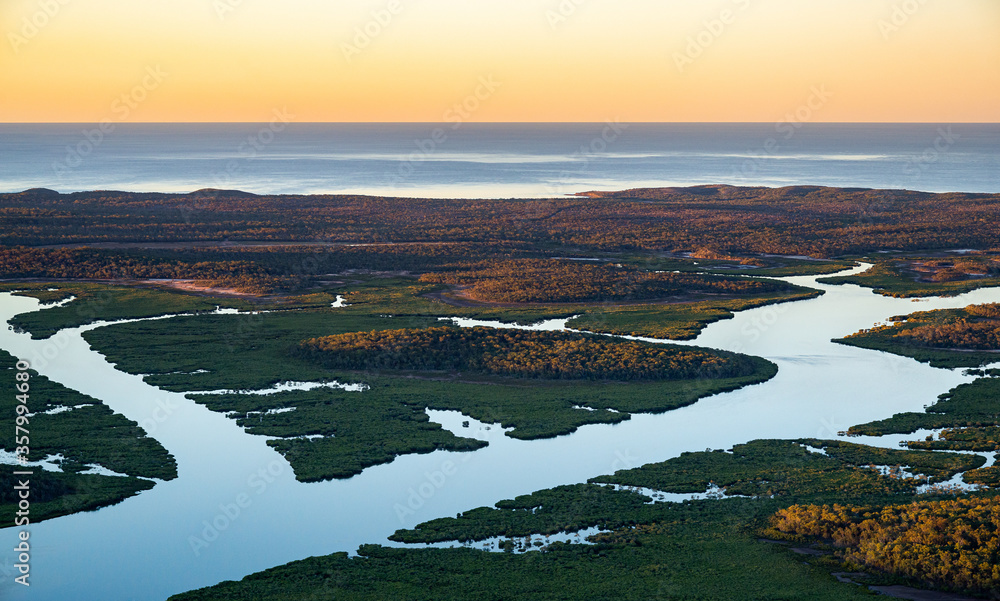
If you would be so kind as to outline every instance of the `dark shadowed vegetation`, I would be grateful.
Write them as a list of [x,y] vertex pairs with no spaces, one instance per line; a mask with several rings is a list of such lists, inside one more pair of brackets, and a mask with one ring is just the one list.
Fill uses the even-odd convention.
[[[113,412],[99,401],[51,381],[32,370],[29,382],[27,428],[30,434],[30,452],[26,458],[29,462],[50,461],[62,472],[48,472],[36,466],[31,477],[31,521],[36,522],[80,511],[91,510],[117,503],[154,485],[152,478],[170,480],[177,477],[176,462],[170,454],[135,423]],[[18,501],[9,469],[0,478],[0,520],[7,525],[12,524]],[[12,425],[16,405],[20,404],[13,392],[0,397],[0,414],[9,416]],[[17,360],[0,350],[0,373],[12,374]],[[122,477],[80,473],[89,470],[94,464],[118,473]],[[0,450],[15,453],[13,436],[0,438]]]

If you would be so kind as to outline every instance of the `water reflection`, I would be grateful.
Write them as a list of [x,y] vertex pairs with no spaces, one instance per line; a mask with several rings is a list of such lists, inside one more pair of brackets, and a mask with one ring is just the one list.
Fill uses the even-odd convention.
[[[0,598],[40,601],[127,599],[160,601],[171,594],[232,579],[297,559],[340,551],[353,552],[361,543],[380,542],[397,529],[552,486],[576,483],[597,475],[674,457],[685,451],[727,448],[757,438],[834,437],[851,425],[887,417],[901,411],[919,411],[949,389],[972,378],[957,371],[935,369],[906,358],[834,344],[829,341],[901,313],[1000,301],[1000,289],[990,289],[918,303],[879,296],[859,287],[818,285],[811,276],[786,280],[825,290],[824,297],[747,311],[708,327],[692,344],[762,355],[778,364],[781,372],[767,383],[704,399],[697,404],[660,415],[636,415],[617,425],[589,425],[570,435],[548,440],[520,441],[505,437],[502,431],[457,415],[436,415],[452,429],[489,440],[489,447],[470,453],[439,452],[401,457],[348,480],[308,484],[298,483],[286,461],[266,445],[266,438],[246,434],[235,422],[177,394],[149,387],[140,377],[119,372],[81,338],[82,328],[63,331],[54,339],[38,341],[8,329],[0,329],[0,347],[18,356],[46,358],[35,367],[47,377],[105,401],[109,407],[140,423],[177,458],[180,477],[116,506],[31,526],[33,584],[30,591],[3,579]],[[39,309],[37,300],[0,293],[0,318]],[[0,547],[13,548],[16,531],[0,530]],[[250,502],[234,516],[231,507],[245,497]]]

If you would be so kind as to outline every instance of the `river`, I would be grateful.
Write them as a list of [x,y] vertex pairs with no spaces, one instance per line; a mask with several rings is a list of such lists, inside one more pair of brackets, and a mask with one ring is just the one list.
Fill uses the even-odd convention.
[[[362,543],[383,543],[394,530],[522,494],[678,456],[681,452],[728,448],[758,438],[835,437],[850,426],[907,411],[920,411],[949,389],[973,379],[958,370],[936,369],[906,358],[834,344],[830,341],[898,314],[1000,301],[1000,289],[983,289],[957,297],[913,300],[882,297],[859,287],[816,284],[816,277],[791,277],[784,280],[826,291],[822,297],[746,311],[707,327],[693,344],[763,356],[780,365],[779,375],[767,383],[704,399],[694,405],[659,415],[637,415],[618,425],[587,425],[574,434],[548,440],[520,441],[504,437],[500,428],[474,422],[464,429],[462,415],[430,411],[432,418],[458,434],[488,439],[489,447],[470,453],[439,452],[405,456],[346,480],[307,484],[296,482],[289,464],[260,437],[246,434],[235,422],[175,393],[160,390],[114,368],[82,339],[82,333],[101,324],[65,330],[52,339],[39,341],[5,328],[0,329],[0,347],[21,358],[47,357],[33,366],[46,377],[104,401],[110,408],[143,425],[178,461],[179,477],[115,506],[31,525],[31,588],[16,585],[0,563],[0,599],[43,601],[162,601],[174,593],[211,585],[299,559],[341,551],[354,552]],[[38,300],[0,293],[0,317],[5,321],[18,314],[41,310]],[[17,529],[0,529],[0,549],[14,548]],[[8,571],[15,557],[7,550],[0,557]],[[886,446],[894,446],[899,437],[885,438]]]

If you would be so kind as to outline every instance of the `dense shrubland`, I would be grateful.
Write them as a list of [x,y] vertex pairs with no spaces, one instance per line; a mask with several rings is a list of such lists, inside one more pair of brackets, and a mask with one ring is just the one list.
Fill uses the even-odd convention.
[[1000,350],[1000,304],[992,304],[967,306],[964,310],[949,313],[937,312],[917,313],[907,317],[899,326],[886,328],[880,332],[898,338],[904,344],[921,345],[938,348],[949,348],[979,350]]
[[305,341],[301,347],[303,353],[332,369],[367,370],[466,370],[504,376],[558,379],[660,380],[739,377],[753,374],[756,365],[746,357],[722,352],[617,340],[572,333],[472,328],[437,327],[433,328],[348,333]]
[[[775,189],[715,186],[678,189],[639,190],[554,200],[443,200],[340,196],[264,196],[208,189],[187,195],[91,192],[62,195],[43,190],[0,195],[0,278],[187,279],[258,294],[297,290],[320,281],[323,275],[355,270],[451,274],[478,270],[482,261],[618,253],[645,255],[650,260],[667,255],[730,261],[732,266],[760,267],[764,254],[830,257],[892,249],[913,250],[996,247],[1000,197],[982,194],[928,194],[911,192],[800,187]],[[509,277],[477,278],[473,295],[486,299],[514,301],[557,299],[649,299],[687,294],[752,294],[760,291],[721,281],[698,281],[681,274],[656,274],[634,271],[579,290],[557,273],[538,273],[556,281],[517,285]],[[914,294],[942,289],[959,291],[986,284],[998,271],[996,258],[969,255],[947,260],[907,261],[881,275],[854,276],[866,283]],[[104,244],[104,251],[37,247],[45,245],[90,246]],[[588,277],[603,278],[598,269]]]
[[117,280],[184,279],[195,280],[206,286],[235,289],[250,293],[263,294],[285,289],[296,289],[300,283],[295,276],[271,274],[253,262],[240,260],[222,260],[187,262],[174,259],[159,259],[140,255],[89,249],[33,249],[24,247],[0,248],[0,277],[7,279],[29,279],[36,278],[78,280]]
[[867,569],[874,569],[936,587],[980,593],[995,593],[1000,587],[1000,498],[990,497],[921,502],[880,507],[840,505],[815,505],[795,506],[778,511],[772,526],[780,532],[815,539],[829,540],[841,550],[840,555],[849,562]]
[[792,291],[794,287],[779,281],[689,273],[672,273],[652,272],[608,264],[590,264],[568,261],[523,259],[510,261],[486,262],[466,271],[428,274],[421,277],[421,281],[471,286],[470,297],[479,300],[508,303],[526,303],[628,301],[644,301],[691,295],[753,295]]
[[935,296],[956,296],[979,288],[1000,286],[1000,260],[995,249],[991,252],[978,252],[959,260],[915,257],[909,256],[899,258],[895,255],[875,255],[870,259],[876,264],[863,274],[823,278],[820,283],[851,284],[872,288],[881,295],[903,298]]
[[964,366],[977,367],[997,360],[996,351],[1000,351],[1000,305],[996,304],[970,305],[963,309],[920,312],[893,318],[893,323],[859,331],[836,341],[849,345],[886,351],[913,357],[937,366]]
[[0,195],[0,243],[32,245],[87,242],[232,240],[377,243],[388,242],[494,242],[516,240],[544,246],[571,246],[593,249],[677,250],[724,256],[758,253],[827,256],[891,249],[907,250],[969,248],[989,249],[996,246],[1000,197],[987,194],[935,194],[900,191],[796,187],[772,189],[712,186],[689,188],[632,190],[583,198],[543,200],[437,200],[344,196],[264,196],[207,189],[188,195],[91,192],[62,195],[44,191]]
[[918,279],[933,282],[948,282],[963,281],[976,278],[993,277],[1000,275],[1000,260],[994,257],[986,256],[969,255],[956,259],[938,259],[916,260],[902,264],[918,275]]
[[469,261],[480,261],[487,257],[498,258],[536,253],[501,243],[489,247],[457,243],[372,246],[323,245],[223,246],[129,249],[0,247],[0,279],[54,279],[125,280],[174,279],[195,280],[205,285],[220,288],[234,288],[242,292],[264,294],[282,291],[294,291],[323,282],[329,276],[376,272],[423,272],[440,269],[452,269]]

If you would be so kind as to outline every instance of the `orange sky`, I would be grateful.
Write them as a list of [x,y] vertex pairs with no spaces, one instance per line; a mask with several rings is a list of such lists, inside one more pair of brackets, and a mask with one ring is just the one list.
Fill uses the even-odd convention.
[[776,121],[811,101],[814,121],[1000,122],[1000,0],[582,0],[4,0],[0,6],[0,122],[99,121],[263,121],[284,108],[298,121],[442,121],[457,116],[472,121]]

